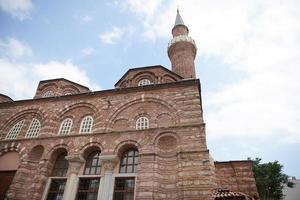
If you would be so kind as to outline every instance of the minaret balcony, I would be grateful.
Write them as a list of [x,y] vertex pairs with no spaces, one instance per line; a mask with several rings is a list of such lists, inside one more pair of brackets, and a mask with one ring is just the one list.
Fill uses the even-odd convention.
[[195,47],[197,50],[196,42],[195,44],[194,38],[193,40],[190,36],[184,35],[180,35],[175,37],[168,43],[168,51],[170,47],[174,44],[178,42],[183,42],[181,41],[188,42],[192,43]]

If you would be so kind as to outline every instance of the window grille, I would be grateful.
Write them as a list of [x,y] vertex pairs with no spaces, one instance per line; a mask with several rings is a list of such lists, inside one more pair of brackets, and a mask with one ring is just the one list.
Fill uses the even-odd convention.
[[22,127],[25,121],[26,120],[22,120],[20,121],[13,126],[8,133],[5,139],[16,139],[21,130]]
[[41,128],[41,124],[39,120],[35,118],[32,121],[30,126],[27,132],[26,137],[29,138],[37,137],[39,134]]
[[148,79],[142,79],[138,82],[138,86],[142,86],[151,84],[150,80]]
[[136,169],[138,164],[139,154],[137,150],[133,149],[126,151],[123,155],[120,164],[120,168],[119,172],[122,173],[136,173]]
[[91,116],[87,116],[85,117],[84,117],[81,123],[80,133],[91,133],[92,131],[93,122],[93,118]]
[[50,90],[48,91],[43,94],[43,97],[47,98],[45,97],[50,97],[54,96],[54,92]]
[[[100,151],[95,151],[91,153],[87,156],[85,168],[84,171],[84,176],[79,179],[79,184],[77,194],[77,200],[97,200],[98,190],[100,182],[101,164],[99,157],[100,155]],[[89,176],[87,178],[86,174],[87,175]]]
[[68,135],[70,133],[72,125],[72,119],[68,118],[64,120],[61,124],[59,132],[59,135]]
[[68,169],[68,162],[65,157],[67,156],[67,153],[65,152],[59,155],[56,160],[52,171],[52,175],[51,182],[48,193],[47,198],[47,200],[62,200],[67,179],[66,177]]
[[[119,169],[120,175],[115,179],[114,194],[114,200],[134,200],[135,180],[136,179],[135,175],[138,163],[139,155],[138,151],[135,149],[130,149],[123,153],[122,158],[120,162],[120,171]],[[124,174],[127,173],[127,175]]]
[[135,181],[135,177],[118,177],[115,179],[114,196],[114,200],[134,200],[134,195]]
[[137,119],[136,124],[136,129],[139,130],[144,129],[148,129],[149,127],[149,119],[145,117],[141,117]]

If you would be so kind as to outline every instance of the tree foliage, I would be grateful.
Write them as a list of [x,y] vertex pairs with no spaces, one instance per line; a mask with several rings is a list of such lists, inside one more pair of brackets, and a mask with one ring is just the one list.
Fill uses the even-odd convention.
[[253,161],[253,168],[254,176],[256,180],[256,184],[260,199],[265,200],[279,200],[283,198],[283,194],[282,190],[285,185],[289,187],[293,187],[293,183],[288,181],[288,176],[282,172],[283,168],[283,165],[279,164],[279,162],[277,161],[265,163],[261,163],[261,158],[257,158],[251,161]]

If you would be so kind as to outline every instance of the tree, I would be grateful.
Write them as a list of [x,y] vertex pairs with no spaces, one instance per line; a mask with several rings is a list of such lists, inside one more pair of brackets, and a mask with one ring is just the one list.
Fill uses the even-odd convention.
[[[256,158],[256,159],[251,161],[253,161],[253,171],[256,182],[257,189],[261,200],[279,200],[283,198],[283,195],[282,190],[285,184],[289,187],[293,187],[294,183],[288,181],[288,176],[282,172],[283,166],[277,161],[265,163],[261,163],[260,164],[261,160],[260,158]],[[249,157],[248,160],[252,160]]]

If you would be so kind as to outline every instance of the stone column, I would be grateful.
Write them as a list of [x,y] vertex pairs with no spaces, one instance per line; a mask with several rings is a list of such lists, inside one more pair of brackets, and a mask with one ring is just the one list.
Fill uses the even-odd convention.
[[114,184],[113,176],[113,172],[115,167],[118,160],[118,159],[116,155],[104,155],[99,157],[102,162],[102,168],[104,171],[104,176],[101,180],[100,186],[100,190],[99,195],[100,199],[111,200],[112,200]]
[[79,154],[74,154],[76,155],[72,155],[66,156],[66,158],[69,162],[69,173],[70,173],[66,183],[65,189],[63,197],[63,200],[73,200],[75,199],[78,185],[78,176],[77,176],[81,166],[85,161],[83,157]]

